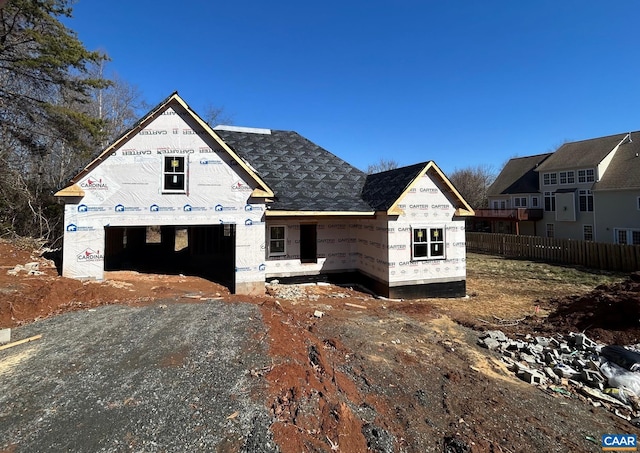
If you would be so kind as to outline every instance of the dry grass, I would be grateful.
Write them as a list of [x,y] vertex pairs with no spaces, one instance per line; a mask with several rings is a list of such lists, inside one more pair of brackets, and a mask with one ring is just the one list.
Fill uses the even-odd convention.
[[564,296],[585,294],[601,284],[608,284],[624,280],[628,274],[594,271],[589,269],[555,265],[524,260],[516,260],[481,254],[467,254],[467,299],[430,299],[429,302],[454,317],[468,317],[495,320],[494,316],[508,320],[512,320],[531,315],[546,316],[544,309],[535,309],[539,302]]

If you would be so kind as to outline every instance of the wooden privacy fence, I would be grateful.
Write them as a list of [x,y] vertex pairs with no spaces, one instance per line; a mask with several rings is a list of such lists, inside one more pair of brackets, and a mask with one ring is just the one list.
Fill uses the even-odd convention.
[[557,239],[533,236],[528,236],[488,233],[466,232],[466,243],[467,251],[492,254],[513,258],[529,259],[562,264],[577,265],[603,270],[631,272],[640,270],[640,245],[626,245],[564,239]]

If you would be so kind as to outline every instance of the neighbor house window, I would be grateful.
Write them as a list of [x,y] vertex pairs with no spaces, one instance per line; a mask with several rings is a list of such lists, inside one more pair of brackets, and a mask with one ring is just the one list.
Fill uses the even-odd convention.
[[640,197],[638,197],[637,200],[637,209],[640,210]]
[[538,208],[539,206],[539,197],[537,196],[532,196],[531,201],[531,206],[534,208]]
[[550,211],[548,212],[554,211],[556,210],[555,195],[554,193],[550,192],[545,192],[544,195],[544,201],[545,205],[544,207],[545,211]]
[[640,245],[640,230],[628,229],[614,229],[614,236],[617,244],[623,244]]
[[567,184],[567,172],[559,172],[559,178],[560,184]]
[[445,254],[444,227],[420,227],[412,229],[412,245],[413,259],[418,260],[444,258]]
[[552,185],[557,184],[557,173],[544,173],[543,176],[543,184],[546,185]]
[[579,210],[583,212],[589,212],[593,211],[593,196],[591,190],[579,190]]
[[559,172],[559,180],[560,184],[574,184],[575,182],[575,172],[573,171],[562,171],[564,172]]
[[282,256],[286,254],[285,246],[286,242],[286,230],[285,226],[271,226],[269,229],[269,256]]
[[590,182],[594,182],[595,180],[595,174],[594,169],[587,169],[585,170],[578,170],[578,182],[581,183]]
[[163,177],[163,185],[162,190],[166,193],[182,193],[186,192],[186,173],[185,156],[164,156]]
[[546,237],[550,238],[554,238],[555,236],[554,228],[554,224],[546,224]]
[[514,200],[514,207],[526,207],[527,205],[527,198],[525,197],[515,197]]
[[583,225],[583,239],[586,241],[593,241],[593,226],[591,225]]

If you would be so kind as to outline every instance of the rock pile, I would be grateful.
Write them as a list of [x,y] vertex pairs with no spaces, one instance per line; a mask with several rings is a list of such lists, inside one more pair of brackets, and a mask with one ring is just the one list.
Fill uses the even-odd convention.
[[520,339],[515,340],[507,337],[501,330],[484,331],[479,337],[478,344],[501,355],[502,360],[519,378],[552,394],[572,398],[579,398],[597,407],[605,407],[619,416],[640,426],[640,372],[634,370],[640,369],[640,354],[634,347],[608,346],[598,344],[581,333],[571,333],[567,336],[547,337],[527,335]]

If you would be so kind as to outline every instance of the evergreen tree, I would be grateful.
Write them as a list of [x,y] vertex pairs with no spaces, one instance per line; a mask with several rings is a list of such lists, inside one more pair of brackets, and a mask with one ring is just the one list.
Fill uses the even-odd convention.
[[86,156],[93,151],[103,129],[101,120],[89,114],[81,106],[90,102],[92,91],[109,85],[105,79],[90,76],[88,68],[107,60],[105,55],[87,50],[74,32],[66,27],[59,19],[71,16],[70,0],[9,0],[0,5],[0,164],[4,170],[4,177],[0,179],[0,234],[11,233],[48,236],[53,228],[47,221],[47,211],[52,205],[51,193],[55,188],[49,177],[52,171],[59,173],[60,168],[52,169],[52,157],[61,149]]

